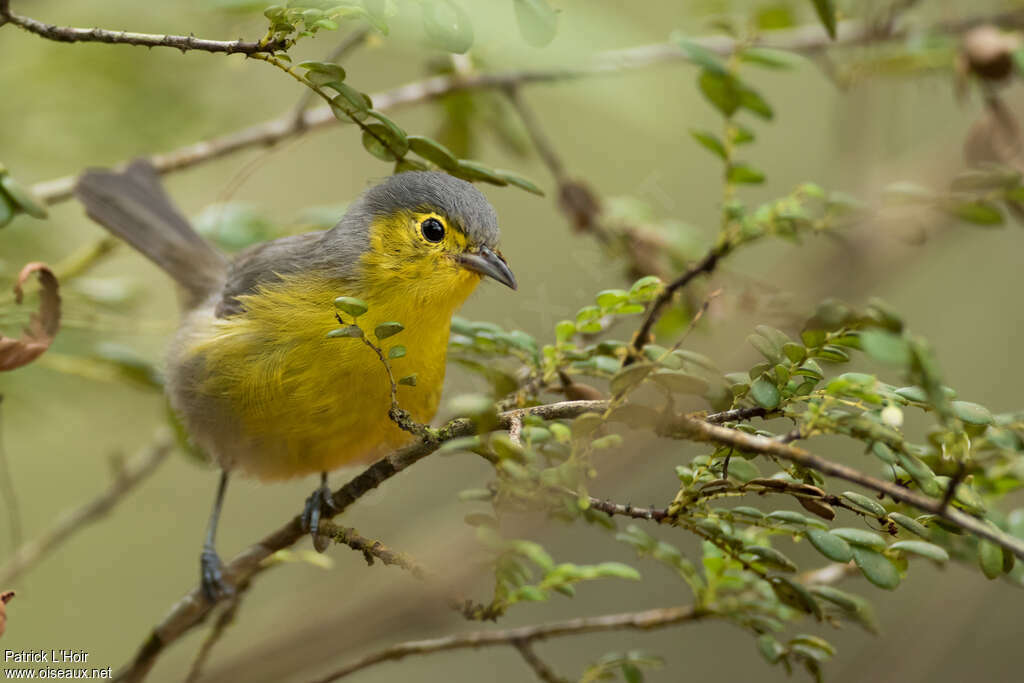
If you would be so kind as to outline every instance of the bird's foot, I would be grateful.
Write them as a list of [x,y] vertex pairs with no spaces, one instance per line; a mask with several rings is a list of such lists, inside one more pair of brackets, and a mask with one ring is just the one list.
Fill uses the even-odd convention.
[[214,548],[208,546],[203,549],[200,556],[201,582],[202,592],[209,602],[215,603],[224,598],[230,597],[234,592],[234,588],[223,579],[223,566],[219,556]]
[[306,500],[302,515],[302,528],[311,535],[315,550],[321,553],[325,551],[329,545],[329,539],[319,534],[320,518],[325,515],[329,515],[338,511],[333,502],[331,490],[324,481]]

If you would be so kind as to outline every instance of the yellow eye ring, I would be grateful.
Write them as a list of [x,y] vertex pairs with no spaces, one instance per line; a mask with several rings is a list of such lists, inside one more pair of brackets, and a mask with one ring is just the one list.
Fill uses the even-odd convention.
[[441,221],[434,217],[430,217],[421,222],[420,227],[421,233],[428,242],[437,243],[441,242],[444,238],[445,234],[445,228]]

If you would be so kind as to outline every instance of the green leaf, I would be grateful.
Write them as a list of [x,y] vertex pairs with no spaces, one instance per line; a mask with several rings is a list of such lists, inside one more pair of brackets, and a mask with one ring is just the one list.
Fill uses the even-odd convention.
[[730,165],[727,173],[727,177],[730,182],[748,184],[758,184],[764,182],[765,176],[763,172],[750,166],[744,162],[737,162]]
[[374,333],[378,340],[382,340],[395,335],[404,330],[404,325],[397,322],[384,322],[375,327]]
[[372,109],[368,109],[367,115],[377,120],[388,129],[389,135],[389,142],[394,141],[394,146],[401,149],[401,154],[405,154],[409,149],[408,137],[404,130],[396,123],[391,119],[382,113]]
[[401,385],[412,386],[416,386],[417,382],[417,373],[414,373],[403,377],[398,380],[397,384]]
[[474,31],[468,14],[457,4],[449,0],[430,0],[422,4],[423,27],[428,38],[437,46],[449,52],[461,54],[466,52],[472,46],[474,38]]
[[854,506],[863,510],[879,518],[884,517],[886,513],[885,507],[873,499],[855,492],[848,491],[841,494],[841,497]]
[[22,211],[38,219],[44,219],[48,217],[48,212],[44,205],[32,195],[30,191],[23,187],[8,173],[2,172],[0,175],[0,187],[14,205]]
[[929,530],[917,521],[901,513],[896,512],[892,512],[887,516],[898,525],[920,537],[926,539],[931,537]]
[[354,317],[357,317],[367,312],[368,308],[368,304],[364,301],[358,298],[341,296],[335,299],[334,304],[336,308]]
[[978,540],[978,557],[979,565],[987,579],[991,580],[999,577],[1003,571],[1003,555],[1001,547],[987,540]]
[[507,185],[508,181],[503,178],[492,169],[482,164],[468,160],[459,160],[457,167],[451,173],[463,179],[471,181],[481,181],[490,183],[501,186]]
[[904,367],[910,364],[911,357],[909,347],[903,338],[890,332],[879,330],[865,330],[860,333],[859,338],[862,350],[870,357],[881,362]]
[[857,545],[852,546],[853,558],[857,566],[869,581],[880,588],[893,591],[899,584],[900,578],[899,572],[896,567],[888,558],[872,549]]
[[811,529],[806,532],[806,536],[809,542],[825,557],[835,562],[839,562],[843,563],[848,562],[852,559],[852,551],[850,545],[840,537],[823,530],[815,529]]
[[879,552],[885,550],[886,544],[884,539],[876,533],[864,529],[854,528],[837,528],[830,532],[854,546],[868,548]]
[[954,414],[959,419],[965,423],[975,425],[987,425],[992,424],[994,419],[990,411],[984,406],[974,403],[963,401],[952,401],[951,406]]
[[563,320],[556,324],[555,332],[556,334],[556,340],[559,342],[567,342],[576,332],[576,323],[569,320]]
[[784,576],[772,576],[768,579],[772,588],[779,600],[790,606],[815,616],[820,620],[822,616],[822,610],[810,592],[803,585]]
[[312,73],[324,74],[325,76],[329,77],[330,81],[343,82],[347,75],[344,69],[340,66],[333,63],[313,61],[303,61],[296,66],[303,68]]
[[620,370],[612,377],[609,387],[613,395],[618,395],[629,390],[643,381],[654,368],[653,364],[643,363],[636,363]]
[[721,113],[727,118],[731,118],[739,108],[741,104],[741,95],[738,81],[729,74],[722,74],[703,69],[698,78],[698,85],[705,98]]
[[1004,221],[1004,216],[995,203],[984,200],[978,200],[952,204],[946,207],[947,212],[962,220],[973,224],[985,226],[1001,225]]
[[405,346],[401,345],[396,345],[389,350],[388,355],[388,359],[396,359],[401,358],[405,356],[407,351]]
[[774,410],[780,405],[781,396],[779,391],[775,384],[762,375],[750,385],[750,397],[761,407],[767,410]]
[[791,560],[779,551],[769,547],[759,546],[749,546],[744,548],[744,552],[753,554],[759,562],[783,571],[794,572],[798,569],[797,565]]
[[499,169],[494,169],[492,173],[508,183],[538,196],[546,196],[542,189],[529,179],[510,171]]
[[376,158],[386,161],[392,161],[404,155],[408,150],[408,144],[406,139],[395,135],[391,128],[381,123],[375,123],[366,125],[362,137],[362,143],[365,149]]
[[0,192],[0,227],[3,227],[9,223],[16,215],[16,209],[12,201],[7,197],[5,193]]
[[772,119],[774,114],[773,109],[763,97],[757,92],[744,84],[740,84],[740,106],[766,120]]
[[946,563],[949,559],[948,553],[944,548],[928,542],[908,540],[910,541],[899,541],[891,545],[890,549],[912,554],[927,558],[940,563]]
[[783,359],[782,351],[778,344],[767,338],[759,334],[752,334],[747,337],[747,341],[760,353],[767,359],[773,363],[778,363]]
[[674,393],[697,395],[704,395],[710,387],[709,383],[705,380],[697,376],[680,371],[664,369],[656,371],[651,375],[652,379]]
[[803,57],[795,53],[778,49],[759,47],[748,47],[738,54],[742,61],[769,68],[778,69],[790,69],[804,62]]
[[729,477],[745,483],[762,475],[755,464],[741,457],[737,457],[730,460],[728,471]]
[[777,663],[785,653],[785,649],[774,637],[769,634],[763,634],[757,638],[758,651],[767,662],[771,664]]
[[336,83],[331,86],[340,94],[331,99],[330,104],[334,116],[340,120],[348,122],[353,119],[360,121],[365,119],[370,107],[367,96],[344,83]]
[[525,41],[533,47],[543,47],[549,44],[556,36],[558,13],[544,0],[514,0],[514,7],[520,32]]
[[697,142],[721,159],[725,160],[728,156],[724,145],[718,137],[709,131],[691,129],[690,134]]
[[681,37],[676,37],[675,41],[687,56],[691,62],[710,73],[721,76],[730,76],[728,72],[718,56],[707,48],[697,43]]
[[430,138],[416,135],[407,136],[409,147],[412,152],[446,170],[452,170],[458,168],[458,160],[454,154],[446,147],[440,143]]
[[327,333],[326,338],[359,338],[363,337],[363,332],[357,325],[351,325],[346,327],[333,330]]
[[836,13],[833,0],[811,0],[821,22],[831,39],[835,40],[837,33]]
[[628,565],[617,562],[605,562],[596,566],[598,576],[606,577],[612,577],[631,580],[640,580],[642,575],[634,568]]

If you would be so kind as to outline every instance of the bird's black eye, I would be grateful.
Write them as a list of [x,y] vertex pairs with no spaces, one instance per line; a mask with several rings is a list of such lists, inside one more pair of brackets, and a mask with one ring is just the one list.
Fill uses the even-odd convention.
[[433,243],[437,243],[443,240],[445,233],[445,229],[443,224],[438,219],[431,217],[423,221],[420,227],[424,238],[428,241]]

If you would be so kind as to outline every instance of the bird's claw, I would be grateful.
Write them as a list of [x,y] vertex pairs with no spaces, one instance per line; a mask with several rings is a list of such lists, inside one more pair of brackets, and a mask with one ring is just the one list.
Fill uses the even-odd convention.
[[312,493],[306,500],[302,515],[302,528],[311,535],[315,550],[321,553],[325,551],[329,545],[329,540],[319,534],[320,519],[325,513],[330,514],[338,511],[334,504],[331,489],[324,483]]
[[201,586],[203,594],[209,602],[215,603],[224,598],[230,597],[234,592],[234,588],[223,579],[223,567],[220,557],[213,548],[208,547],[203,549],[200,556],[201,578]]

